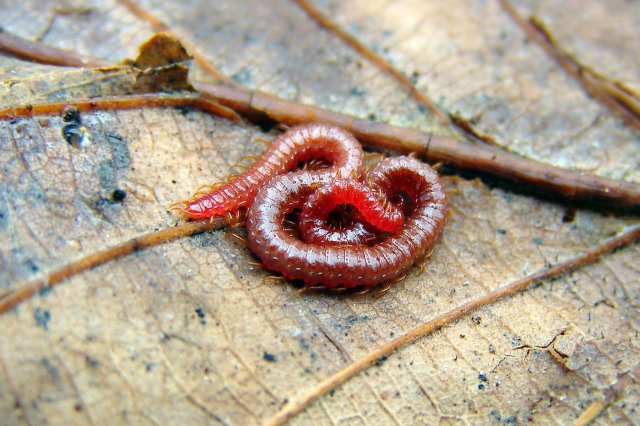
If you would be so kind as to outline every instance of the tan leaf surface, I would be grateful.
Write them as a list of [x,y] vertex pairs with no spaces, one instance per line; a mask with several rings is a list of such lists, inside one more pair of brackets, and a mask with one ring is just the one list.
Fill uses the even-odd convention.
[[[639,220],[579,209],[574,220],[563,221],[566,206],[451,176],[445,178],[453,214],[423,274],[416,269],[383,297],[316,293],[300,295],[289,283],[265,279],[268,274],[245,263],[254,259],[246,248],[223,230],[187,238],[139,252],[84,273],[0,316],[0,418],[3,424],[260,424],[273,416],[284,403],[312,389],[321,380],[388,341],[453,308],[541,268],[574,257]],[[592,401],[606,397],[608,388],[640,365],[638,245],[632,245],[580,270],[484,308],[396,352],[317,401],[292,420],[292,424],[463,424],[572,423]],[[72,146],[63,137],[61,116],[42,116],[0,122],[0,292],[73,260],[155,229],[170,227],[182,219],[166,210],[172,202],[186,198],[198,185],[224,179],[241,156],[260,153],[262,146],[255,139],[274,136],[248,124],[236,124],[190,109],[149,109],[81,114],[86,139]],[[495,1],[318,1],[325,14],[415,80],[417,87],[441,108],[467,118],[507,149],[551,164],[640,183],[638,135],[590,97],[536,45],[532,44]],[[314,22],[291,1],[255,1],[182,2],[143,1],[139,3],[238,83],[291,99],[398,125],[445,132],[397,82]],[[132,58],[154,29],[117,1],[3,1],[0,24],[6,31],[47,44],[116,61]],[[636,40],[640,21],[639,3],[619,1],[611,9],[594,0],[561,2],[513,2],[524,15],[536,14],[579,59],[637,90],[640,79]],[[38,65],[1,57],[2,106],[134,92],[134,77],[128,69],[80,70]],[[640,424],[640,386],[632,380],[596,421],[601,423]],[[112,200],[116,188],[128,192],[123,203]],[[191,77],[208,78],[197,66]]]

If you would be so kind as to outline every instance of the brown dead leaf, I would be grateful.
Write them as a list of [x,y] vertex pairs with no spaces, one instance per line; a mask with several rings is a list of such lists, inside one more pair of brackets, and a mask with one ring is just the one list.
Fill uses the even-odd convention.
[[[416,270],[381,298],[315,293],[300,295],[287,283],[265,280],[266,273],[245,264],[254,259],[242,244],[222,230],[164,244],[88,271],[0,316],[0,416],[6,424],[259,424],[271,418],[280,407],[357,358],[442,313],[541,268],[572,257],[638,221],[579,209],[573,221],[563,222],[565,206],[489,187],[479,180],[446,179],[453,215],[423,275]],[[638,333],[638,245],[605,256],[598,263],[482,309],[394,353],[313,404],[291,421],[295,424],[468,424],[569,423],[621,376],[640,365]],[[63,138],[63,117],[44,116],[0,122],[0,291],[9,288],[75,259],[155,229],[171,227],[180,219],[166,210],[171,203],[189,196],[198,185],[224,179],[241,156],[259,154],[263,147],[254,140],[273,136],[247,124],[236,124],[190,109],[161,108],[81,114],[86,139],[72,146]],[[473,121],[479,130],[510,150],[549,163],[640,183],[637,135],[590,97],[523,34],[495,2],[405,1],[318,2],[324,13],[413,79],[417,87],[441,108]],[[290,1],[140,2],[144,7],[238,83],[295,100],[385,122],[439,132],[441,127],[393,80],[320,27]],[[7,3],[0,24],[7,32],[116,62],[136,56],[136,49],[153,31],[119,2],[45,2],[33,1]],[[601,57],[609,60],[601,70],[637,88],[638,57],[626,47],[640,16],[635,2],[618,2],[616,13],[602,12],[597,1],[514,5],[543,18],[552,32],[580,20],[602,38],[557,36],[574,54],[596,68]],[[2,105],[23,105],[45,100],[68,100],[136,91],[132,69],[82,70],[42,66],[2,57]],[[632,382],[597,420],[603,423],[640,423],[637,382]],[[124,201],[113,196],[116,189],[127,191]],[[635,22],[621,29],[615,23],[622,19]],[[197,67],[191,77],[207,78]]]

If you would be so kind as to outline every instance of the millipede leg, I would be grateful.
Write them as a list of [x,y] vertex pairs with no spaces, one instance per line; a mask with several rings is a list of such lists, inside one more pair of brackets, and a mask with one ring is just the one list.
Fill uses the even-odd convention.
[[374,293],[373,292],[373,296],[376,300],[377,299],[385,295],[391,287],[399,283],[405,279],[407,275],[406,272],[405,274],[386,283],[385,284],[382,288]]
[[227,234],[233,237],[244,245],[245,245],[248,249],[249,245],[246,239],[243,237],[234,233],[234,232],[231,231]]
[[260,143],[268,147],[271,145],[271,141],[260,137],[258,137],[251,142],[256,143]]

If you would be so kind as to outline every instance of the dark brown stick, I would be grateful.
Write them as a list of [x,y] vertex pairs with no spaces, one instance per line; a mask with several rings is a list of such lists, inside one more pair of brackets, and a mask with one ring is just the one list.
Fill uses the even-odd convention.
[[364,145],[406,153],[416,153],[421,157],[433,162],[442,162],[458,169],[471,171],[507,180],[558,195],[567,199],[607,204],[613,206],[635,210],[640,209],[640,185],[558,168],[496,149],[490,146],[465,143],[457,139],[428,134],[417,130],[397,127],[381,123],[372,122],[343,114],[282,99],[262,92],[220,85],[211,85],[195,82],[194,86],[201,92],[203,97],[208,97],[234,110],[241,115],[253,119],[267,118],[276,122],[291,125],[309,122],[322,122],[348,128]]
[[12,56],[22,59],[43,64],[52,65],[78,67],[92,67],[96,68],[110,66],[114,66],[111,62],[94,57],[81,55],[75,52],[55,48],[42,43],[32,41],[16,36],[5,31],[0,30],[0,51],[4,52]]
[[68,278],[79,273],[146,248],[183,237],[228,225],[227,217],[218,217],[210,221],[185,223],[175,227],[150,233],[86,256],[54,270],[41,279],[37,279],[18,286],[0,295],[0,314],[6,312],[44,288],[50,288]]

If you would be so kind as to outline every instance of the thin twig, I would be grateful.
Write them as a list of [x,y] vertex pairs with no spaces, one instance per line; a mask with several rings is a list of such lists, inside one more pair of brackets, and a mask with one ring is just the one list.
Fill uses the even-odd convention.
[[530,38],[538,44],[568,73],[579,82],[586,91],[635,130],[640,132],[640,96],[621,83],[612,81],[578,61],[572,55],[560,48],[545,25],[534,16],[527,19],[521,16],[513,5],[507,0],[498,0],[502,7]]
[[441,162],[457,169],[470,171],[520,184],[544,194],[554,194],[564,199],[604,204],[609,208],[616,206],[625,209],[640,210],[640,185],[559,168],[519,156],[482,144],[470,144],[454,138],[425,133],[418,130],[392,126],[387,124],[368,121],[344,114],[283,99],[261,92],[240,88],[194,82],[194,86],[200,91],[203,97],[208,97],[252,120],[268,120],[289,125],[318,121],[349,129],[363,144],[376,148],[404,153],[415,153],[422,158],[432,162]]
[[317,384],[311,391],[291,400],[278,411],[276,415],[266,421],[264,426],[272,426],[281,425],[306,408],[313,402],[372,365],[382,357],[388,356],[399,348],[411,343],[424,336],[430,334],[448,324],[477,309],[531,288],[543,281],[569,272],[593,262],[606,253],[640,239],[640,226],[635,226],[608,240],[592,248],[581,255],[551,267],[543,269],[491,292],[479,298],[464,304],[446,313],[439,316],[360,358]]
[[154,246],[183,237],[200,233],[227,225],[227,217],[219,217],[210,221],[192,222],[184,223],[175,227],[143,235],[89,255],[67,264],[49,273],[44,278],[35,280],[19,285],[0,295],[0,314],[4,313],[42,289],[50,288],[68,278],[79,273],[146,248]]
[[311,122],[324,122],[349,129],[365,145],[379,149],[390,150],[408,154],[414,153],[431,162],[441,162],[458,169],[471,171],[526,185],[544,194],[555,194],[569,201],[573,200],[605,205],[609,208],[625,209],[637,212],[640,207],[640,185],[558,168],[483,145],[465,143],[454,138],[439,136],[411,129],[397,127],[382,123],[376,123],[339,113],[282,99],[265,93],[222,84],[212,85],[197,82],[193,84],[201,93],[136,95],[10,107],[0,109],[0,118],[8,119],[39,114],[58,114],[68,105],[74,105],[84,111],[103,109],[127,109],[145,107],[191,106],[237,121],[243,116],[255,121],[270,120],[289,125]]
[[4,52],[12,56],[22,59],[43,64],[63,66],[84,67],[92,67],[96,68],[114,65],[106,60],[90,56],[82,55],[78,53],[52,47],[43,43],[28,40],[0,30],[0,51]]
[[400,84],[423,106],[434,116],[435,116],[442,125],[447,126],[451,124],[448,116],[435,105],[428,97],[421,93],[407,76],[388,62],[380,55],[365,45],[346,31],[306,0],[294,0],[297,5],[311,18],[328,31],[334,34],[350,47],[384,72],[390,75]]
[[0,110],[0,119],[12,119],[37,115],[54,115],[62,113],[67,106],[72,105],[82,112],[90,112],[98,110],[122,110],[153,107],[159,108],[189,106],[220,116],[234,122],[238,122],[243,119],[234,111],[210,98],[203,98],[196,93],[187,92],[178,94],[146,94],[86,99],[80,99],[72,101],[66,101],[7,107]]
[[383,57],[365,45],[325,15],[311,3],[306,0],[294,0],[303,11],[319,25],[335,35],[359,54],[366,58],[375,66],[392,77],[419,103],[424,107],[445,127],[453,127],[472,140],[482,142],[496,147],[505,148],[492,137],[478,131],[470,121],[456,114],[446,112],[437,106],[429,97],[422,93],[406,75],[390,63]]

